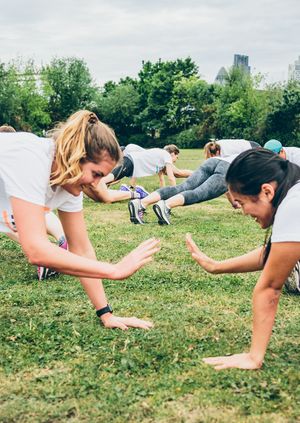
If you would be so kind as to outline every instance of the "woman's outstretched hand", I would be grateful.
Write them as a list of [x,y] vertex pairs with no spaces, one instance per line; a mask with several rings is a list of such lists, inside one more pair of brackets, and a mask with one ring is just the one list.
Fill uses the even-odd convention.
[[218,262],[214,260],[209,257],[200,251],[196,244],[193,240],[191,234],[187,233],[189,234],[186,234],[186,242],[187,248],[191,254],[192,258],[205,270],[210,273],[217,273],[216,267],[217,263]]
[[123,330],[127,330],[130,328],[137,328],[147,330],[151,329],[154,325],[151,321],[143,320],[139,319],[135,317],[119,317],[109,313],[107,313],[101,317],[102,322],[105,328],[117,328]]
[[153,260],[153,255],[160,250],[159,246],[160,240],[155,239],[154,237],[143,242],[136,248],[127,255],[119,262],[114,266],[114,273],[112,279],[120,280],[128,277],[134,273],[139,269],[145,265]]
[[262,365],[262,363],[254,360],[250,353],[242,353],[240,354],[236,354],[229,356],[212,357],[204,358],[203,361],[207,364],[213,366],[215,370],[222,370],[232,368],[236,368],[248,370],[254,370],[259,369]]

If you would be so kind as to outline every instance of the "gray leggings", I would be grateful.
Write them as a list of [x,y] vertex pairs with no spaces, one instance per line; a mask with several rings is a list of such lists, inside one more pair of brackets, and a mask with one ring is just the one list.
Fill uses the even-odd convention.
[[159,193],[162,200],[166,200],[180,193],[184,198],[184,205],[189,205],[209,200],[218,197],[226,192],[227,188],[225,180],[226,173],[230,165],[228,162],[215,158],[209,158],[195,171],[192,174],[185,182],[177,186],[167,187],[162,188],[156,191]]

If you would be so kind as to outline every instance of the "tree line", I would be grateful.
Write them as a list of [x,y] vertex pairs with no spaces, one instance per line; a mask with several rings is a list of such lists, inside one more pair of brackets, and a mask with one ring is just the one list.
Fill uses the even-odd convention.
[[0,124],[7,123],[20,130],[43,134],[57,123],[66,119],[70,114],[79,109],[88,109],[94,111],[100,119],[111,126],[115,131],[121,144],[135,143],[144,146],[161,146],[167,143],[175,143],[182,148],[202,147],[209,139],[234,138],[244,138],[262,143],[271,138],[279,139],[284,145],[300,145],[300,83],[295,81],[266,85],[264,89],[260,89],[263,79],[261,75],[252,76],[246,73],[240,68],[231,68],[223,85],[208,83],[201,78],[198,67],[189,57],[172,61],[143,62],[137,78],[125,77],[118,82],[108,81],[101,88],[95,83],[84,59],[71,58],[55,58],[47,65],[37,67],[32,59],[24,63],[21,59],[6,63],[0,63]]

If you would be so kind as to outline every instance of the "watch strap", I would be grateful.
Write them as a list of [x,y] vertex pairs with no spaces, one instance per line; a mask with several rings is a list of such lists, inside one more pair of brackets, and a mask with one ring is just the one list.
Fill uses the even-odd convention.
[[106,304],[108,305],[100,309],[96,310],[96,314],[99,318],[100,317],[105,314],[108,313],[113,313],[113,311],[112,307],[108,304]]

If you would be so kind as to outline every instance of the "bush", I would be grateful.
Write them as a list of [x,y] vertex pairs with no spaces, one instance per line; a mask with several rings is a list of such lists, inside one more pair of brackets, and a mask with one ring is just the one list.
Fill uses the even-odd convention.
[[161,140],[163,145],[170,144],[176,144],[178,148],[202,148],[207,141],[200,139],[198,132],[198,126],[194,126],[190,128],[183,131],[179,133],[166,138],[163,140]]
[[160,147],[160,143],[157,143],[158,140],[150,137],[142,133],[138,133],[140,134],[135,134],[131,135],[128,137],[119,137],[119,144],[122,145],[135,144],[140,146],[144,148],[147,148]]

